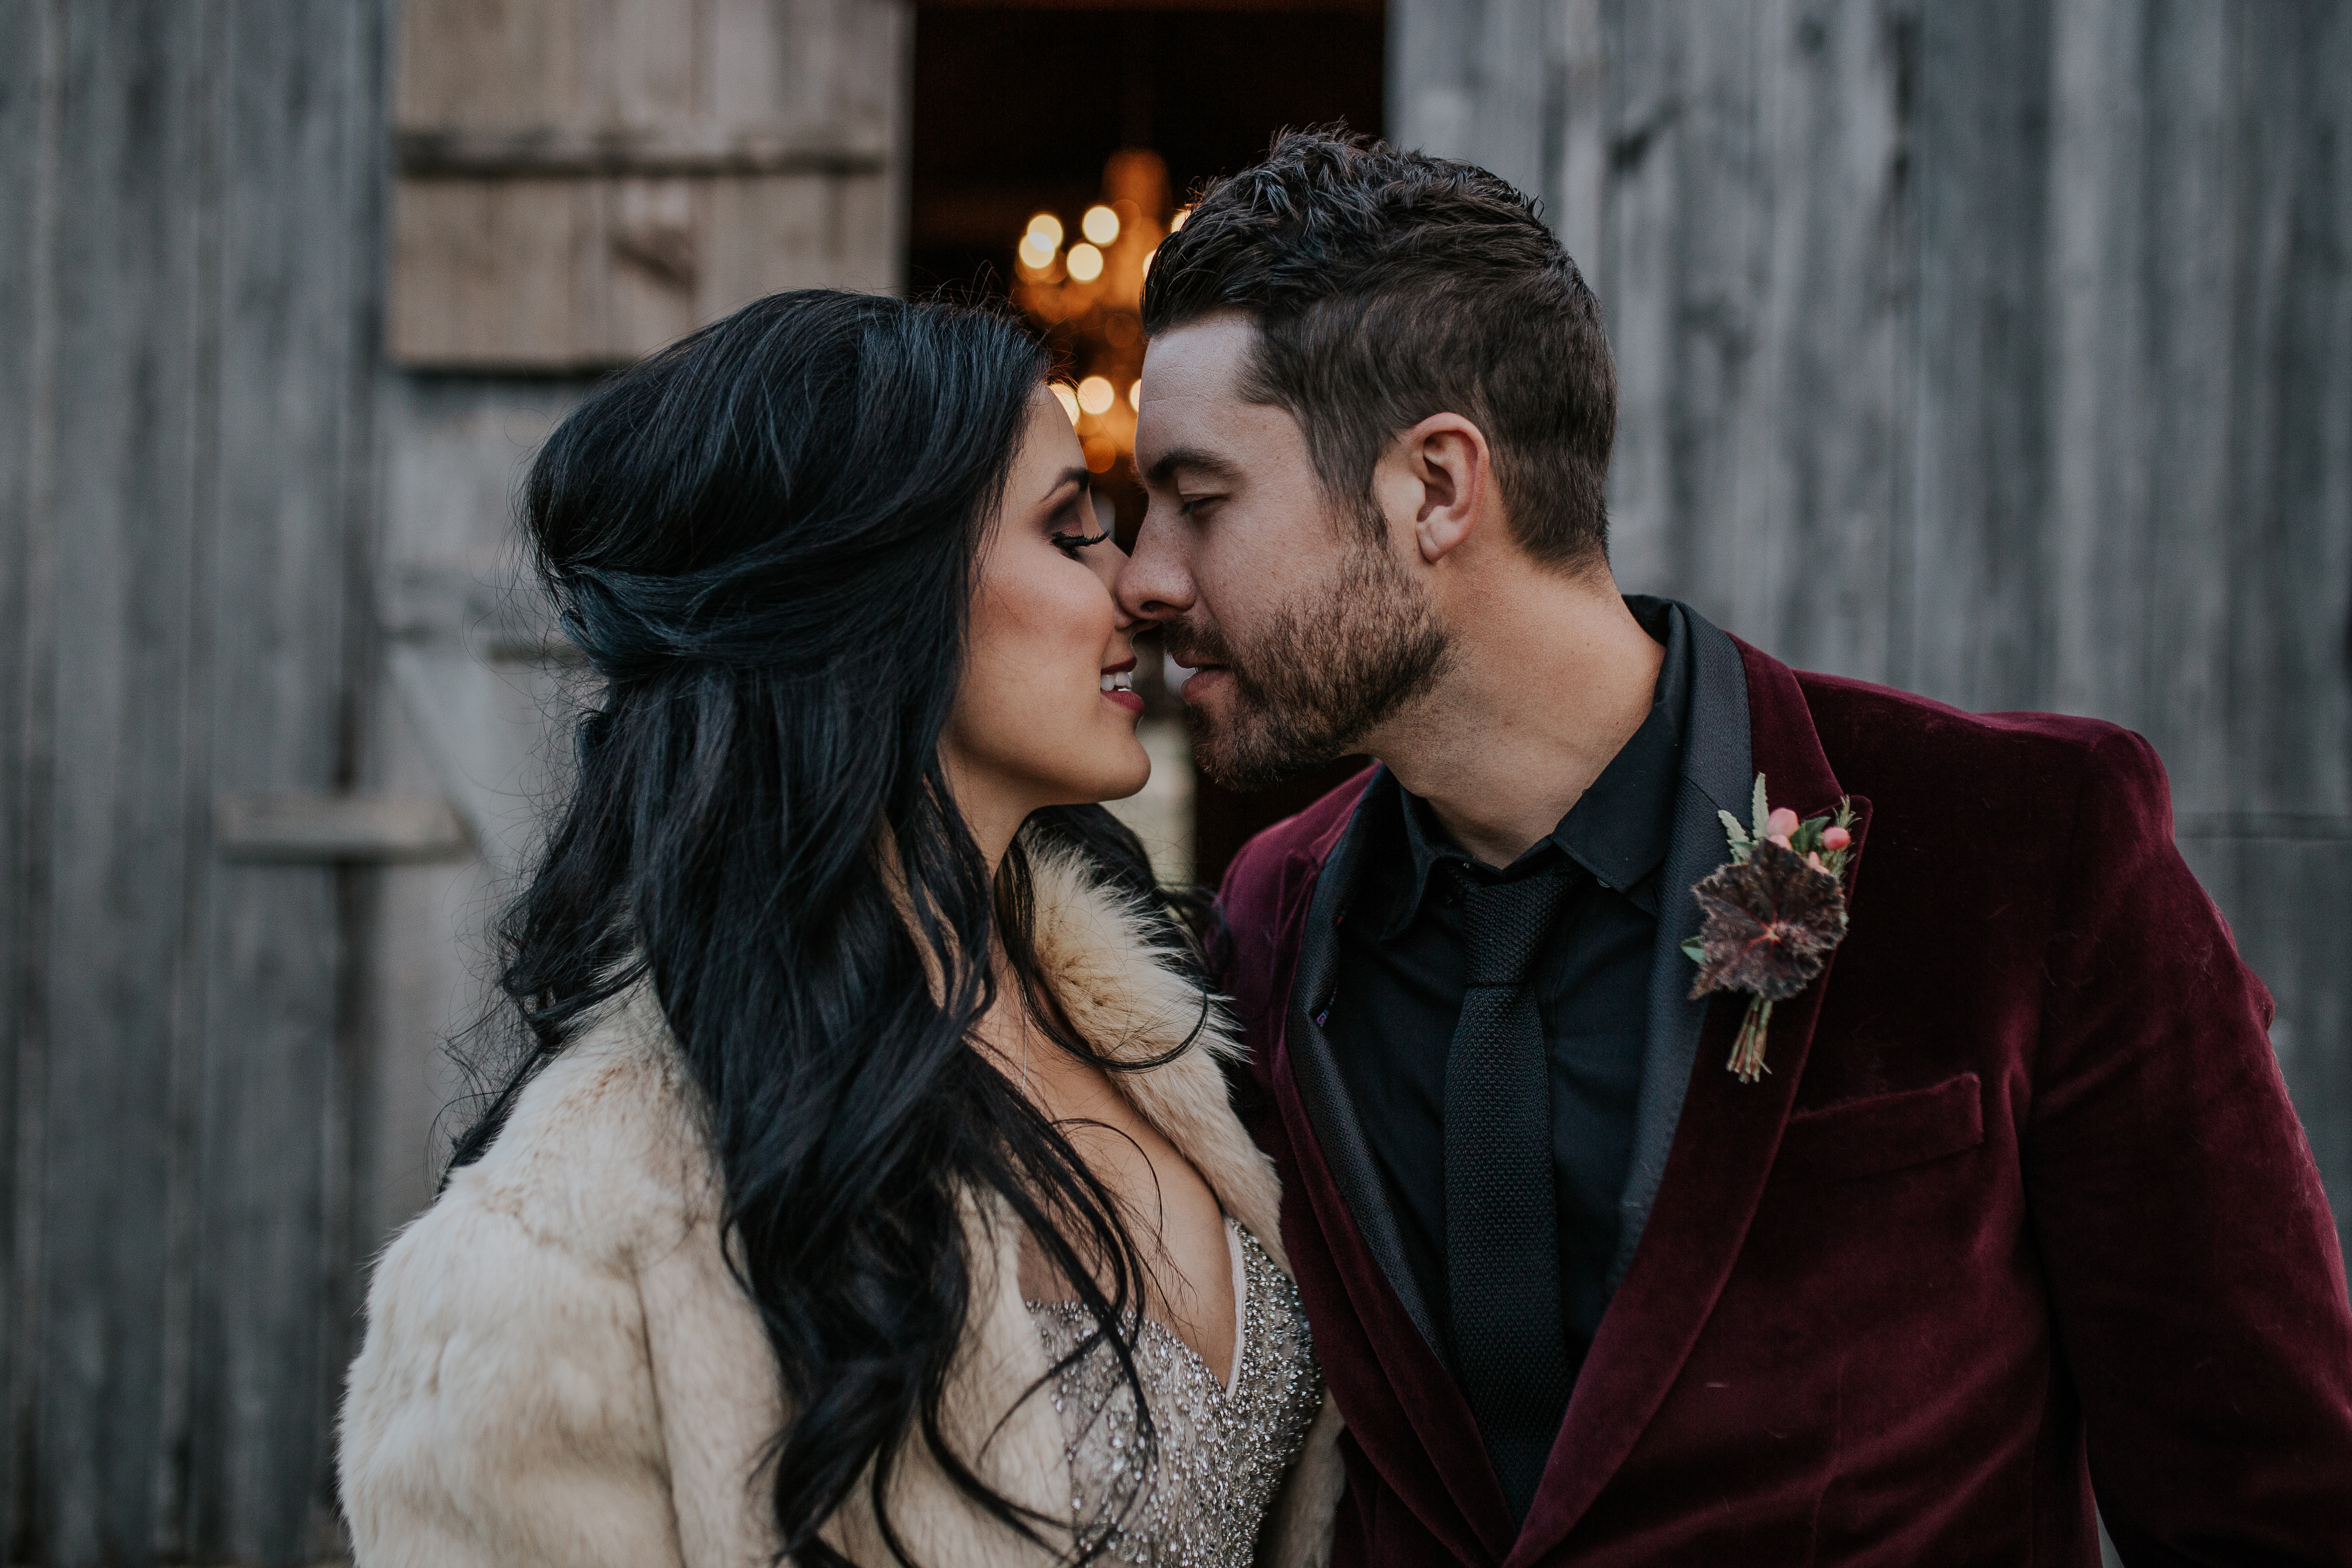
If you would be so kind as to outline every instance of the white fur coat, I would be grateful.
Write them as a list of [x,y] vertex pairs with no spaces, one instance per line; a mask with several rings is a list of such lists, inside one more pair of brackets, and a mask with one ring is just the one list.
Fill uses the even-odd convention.
[[[648,990],[640,987],[541,1072],[496,1141],[383,1254],[372,1278],[365,1342],[351,1371],[340,1452],[341,1492],[361,1568],[742,1568],[773,1560],[773,1534],[757,1458],[782,1421],[771,1348],[721,1254],[717,1180],[681,1063]],[[1020,1397],[1047,1373],[1044,1347],[1017,1285],[1019,1229],[996,1205],[974,1200],[966,1225],[980,1268],[974,1312],[942,1414],[958,1450],[1001,1492],[1059,1518],[1071,1490],[1059,1421],[1045,1396]],[[1076,1026],[1100,1050],[1133,1058],[1164,1053],[1198,1021],[1198,993],[1156,961],[1133,914],[1065,858],[1034,856],[1038,954]],[[1220,1016],[1198,1047],[1163,1066],[1112,1079],[1202,1173],[1224,1205],[1280,1262],[1276,1179],[1232,1112],[1218,1058],[1234,1047]],[[950,1484],[919,1442],[899,1471],[891,1518],[924,1568],[1029,1568],[1054,1556],[989,1517]],[[1328,1400],[1261,1541],[1262,1562],[1320,1568],[1341,1483],[1337,1415]],[[862,1501],[835,1517],[827,1539],[859,1564],[893,1562]]]

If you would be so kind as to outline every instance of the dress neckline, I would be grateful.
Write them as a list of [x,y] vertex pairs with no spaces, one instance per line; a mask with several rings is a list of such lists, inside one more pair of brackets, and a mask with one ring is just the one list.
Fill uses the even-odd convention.
[[[1202,1370],[1223,1399],[1231,1399],[1238,1388],[1248,1347],[1248,1274],[1240,1223],[1229,1214],[1223,1215],[1231,1273],[1233,1307],[1233,1347],[1228,1373],[1221,1379],[1202,1354],[1170,1325],[1148,1314],[1139,1314],[1142,1331],[1156,1331]],[[1084,1311],[1084,1303],[1073,1300],[1047,1302],[1026,1298],[1025,1304],[1033,1310]]]

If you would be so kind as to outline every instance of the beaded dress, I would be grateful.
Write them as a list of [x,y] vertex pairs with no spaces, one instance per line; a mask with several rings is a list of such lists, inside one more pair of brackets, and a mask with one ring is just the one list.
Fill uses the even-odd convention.
[[[1147,1479],[1139,1463],[1133,1391],[1121,1380],[1111,1347],[1102,1342],[1055,1374],[1051,1391],[1071,1468],[1073,1520],[1083,1542],[1102,1542],[1101,1561],[1192,1568],[1249,1568],[1264,1518],[1322,1402],[1322,1385],[1296,1287],[1249,1233],[1228,1216],[1225,1228],[1234,1268],[1238,1331],[1231,1384],[1222,1383],[1196,1352],[1164,1324],[1144,1318],[1133,1357],[1155,1427],[1157,1450]],[[1051,1363],[1059,1363],[1093,1332],[1095,1319],[1081,1304],[1029,1302]]]

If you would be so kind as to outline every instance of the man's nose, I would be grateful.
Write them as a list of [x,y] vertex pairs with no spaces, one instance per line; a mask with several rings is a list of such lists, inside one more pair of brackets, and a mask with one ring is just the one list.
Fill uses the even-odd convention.
[[1196,592],[1176,536],[1177,531],[1153,508],[1147,511],[1127,560],[1121,565],[1113,589],[1122,612],[1142,621],[1164,621],[1181,616],[1192,607]]

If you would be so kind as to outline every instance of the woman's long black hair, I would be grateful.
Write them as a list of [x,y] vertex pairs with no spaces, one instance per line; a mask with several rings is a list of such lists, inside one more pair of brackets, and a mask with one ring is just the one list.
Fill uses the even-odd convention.
[[[485,1110],[458,1142],[453,1166],[480,1156],[530,1079],[604,1002],[648,977],[698,1092],[724,1190],[730,1258],[775,1350],[789,1414],[774,1445],[772,1506],[783,1553],[803,1566],[843,1563],[817,1532],[864,1481],[892,1551],[908,1559],[883,1501],[908,1442],[926,1441],[955,1482],[1018,1530],[1045,1522],[987,1488],[941,1436],[940,1398],[975,1299],[961,1210],[971,1193],[1002,1197],[1096,1315],[1129,1382],[1143,1266],[1111,1200],[1057,1130],[969,1042],[994,994],[989,953],[1003,952],[1031,1015],[1063,1047],[1090,1057],[1040,979],[1029,942],[1026,864],[1017,846],[993,880],[949,794],[939,747],[960,679],[975,569],[1045,368],[1037,347],[1012,322],[984,310],[807,290],[763,299],[623,374],[589,398],[549,439],[526,481],[524,516],[543,581],[606,688],[579,724],[577,781],[533,878],[501,921],[501,985],[521,1024],[520,1049],[490,1069]],[[1032,822],[1141,899],[1158,899],[1140,846],[1098,807],[1060,809]]]

